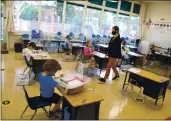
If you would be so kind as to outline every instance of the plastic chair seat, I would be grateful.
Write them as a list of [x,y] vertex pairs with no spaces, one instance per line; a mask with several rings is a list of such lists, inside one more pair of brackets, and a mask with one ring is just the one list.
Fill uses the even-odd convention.
[[45,107],[46,106],[52,105],[51,104],[51,103],[47,101],[42,100],[42,97],[38,96],[34,96],[36,97],[29,98],[28,102],[31,109],[34,110]]

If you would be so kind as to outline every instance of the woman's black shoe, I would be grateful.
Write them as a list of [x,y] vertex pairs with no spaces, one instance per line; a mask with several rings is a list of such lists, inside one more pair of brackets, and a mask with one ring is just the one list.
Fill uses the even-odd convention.
[[111,80],[114,80],[120,77],[119,75],[117,76],[116,76]]
[[101,78],[98,80],[104,83],[107,81],[103,78]]

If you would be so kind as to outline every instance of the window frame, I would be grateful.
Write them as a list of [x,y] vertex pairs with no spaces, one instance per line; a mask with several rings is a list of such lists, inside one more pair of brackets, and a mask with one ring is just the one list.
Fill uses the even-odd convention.
[[[80,1],[69,1],[57,0],[57,2],[61,2],[64,3],[63,6],[62,23],[62,33],[65,35],[66,34],[64,30],[65,26],[64,28],[65,21],[66,11],[66,4],[69,3],[73,4],[77,4],[81,6],[84,6],[84,10],[82,22],[83,23],[82,26],[82,31],[80,32],[84,33],[85,23],[87,15],[86,14],[87,8],[94,8],[100,10],[101,10],[101,11],[103,15],[105,11],[103,10],[107,10],[111,11],[116,12],[116,23],[118,23],[118,17],[119,13],[128,14],[130,17],[129,18],[129,21],[131,20],[130,19],[132,18],[130,18],[132,16],[138,15],[139,17],[139,14],[133,13],[133,10],[128,11],[124,11],[120,9],[121,7],[121,1],[118,1],[118,8],[114,8],[106,7],[106,1],[103,1],[102,6],[101,5],[97,5],[87,1],[81,2],[83,1],[78,2]],[[41,10],[41,5],[42,1],[39,1],[38,19],[38,29],[40,29],[41,23],[41,16],[42,18],[41,12],[42,8]],[[31,30],[25,31],[21,30],[17,30],[16,29],[15,34],[20,35],[24,33],[31,33]],[[131,2],[131,8],[133,8],[134,4],[138,4],[140,5],[142,4],[138,2],[138,3],[133,1],[129,1]],[[100,30],[103,23],[102,17],[101,16],[100,23]],[[51,33],[45,32],[46,35],[46,33],[48,34],[52,34],[56,35],[56,31],[55,33]],[[128,28],[129,31],[130,25],[130,24],[131,23],[129,22]],[[139,26],[138,28],[140,29],[141,27]],[[99,34],[101,34],[101,29],[100,32]],[[87,35],[90,36],[92,35]],[[141,8],[140,9],[141,11]]]

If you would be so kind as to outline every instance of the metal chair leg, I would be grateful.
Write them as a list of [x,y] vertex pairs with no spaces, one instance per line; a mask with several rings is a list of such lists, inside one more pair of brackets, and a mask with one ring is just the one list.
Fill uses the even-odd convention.
[[37,112],[37,111],[36,109],[33,115],[30,120],[32,120],[36,114]]
[[42,108],[45,113],[49,119],[49,117],[48,112],[44,106],[43,108]]
[[22,114],[20,118],[21,120],[22,118],[22,117],[27,109],[28,107],[28,105],[27,105]]
[[27,70],[28,66],[27,66],[24,71],[23,73]]
[[123,91],[123,96],[125,94],[126,90],[127,90],[130,83],[129,82],[127,86]]
[[135,102],[136,102],[142,91],[141,87],[139,93],[137,96],[135,100]]
[[76,70],[78,68],[79,64],[78,64],[75,69]]

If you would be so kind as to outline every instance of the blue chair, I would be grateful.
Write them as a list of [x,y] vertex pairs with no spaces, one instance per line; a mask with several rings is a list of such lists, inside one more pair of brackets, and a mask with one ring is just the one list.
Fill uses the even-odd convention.
[[31,38],[34,39],[40,39],[41,30],[40,32],[40,29],[38,33],[37,34],[36,30],[32,30],[32,33]]
[[63,34],[59,31],[58,33],[57,31],[57,37],[61,37],[62,35]]
[[25,87],[23,85],[23,89],[25,94],[26,100],[28,104],[24,110],[20,118],[20,120],[29,106],[32,110],[34,110],[35,111],[33,115],[30,120],[32,120],[36,114],[38,109],[42,108],[49,119],[48,112],[45,107],[47,106],[51,106],[51,103],[48,101],[43,101],[41,97],[40,96],[30,97],[29,97]]
[[95,34],[92,34],[92,37],[93,39],[97,37],[96,36]]
[[25,58],[23,58],[27,66],[25,69],[23,73],[28,69],[26,68],[30,68],[30,70],[32,70],[32,66],[34,66],[30,63],[28,62],[30,61],[28,61],[26,56],[23,57]]
[[27,39],[29,39],[29,34],[22,34],[22,38]]
[[102,37],[99,35],[96,36],[97,40],[98,39]]
[[112,37],[108,36],[108,40],[109,39]]
[[74,38],[74,34],[71,32],[70,31],[69,36],[72,38]]
[[102,38],[107,39],[107,36],[105,35],[102,36],[104,37]]
[[129,38],[127,37],[125,37],[125,39],[127,42]]

